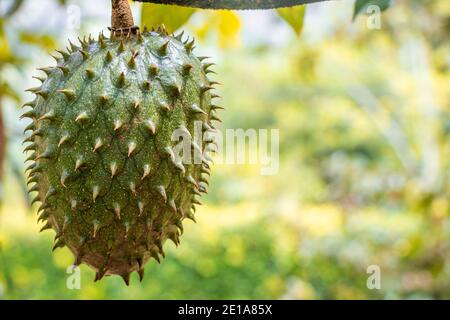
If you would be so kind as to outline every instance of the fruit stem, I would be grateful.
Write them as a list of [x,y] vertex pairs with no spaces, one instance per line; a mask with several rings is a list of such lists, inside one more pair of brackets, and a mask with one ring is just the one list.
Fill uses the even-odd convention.
[[134,25],[134,22],[130,6],[128,0],[112,0],[112,4],[111,27],[111,32],[120,35],[120,34],[137,33],[138,27]]

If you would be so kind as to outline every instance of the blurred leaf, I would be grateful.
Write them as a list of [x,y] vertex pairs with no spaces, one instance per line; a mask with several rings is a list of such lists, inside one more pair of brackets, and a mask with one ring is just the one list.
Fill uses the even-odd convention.
[[306,10],[306,6],[302,5],[303,6],[298,6],[289,8],[285,8],[277,9],[278,15],[283,19],[290,25],[297,35],[298,36],[300,36],[303,28],[305,11]]
[[141,29],[145,26],[150,27],[156,27],[163,24],[170,34],[185,24],[196,10],[197,9],[166,5],[147,4],[143,6],[141,17]]
[[1,14],[1,18],[6,19],[10,17],[16,12],[18,11],[24,2],[24,0],[17,0],[13,1],[9,8],[7,8],[6,12],[5,12]]
[[381,11],[383,11],[387,9],[391,4],[391,0],[358,0],[355,2],[354,9],[353,20],[360,14],[370,6],[372,5],[377,6],[379,7]]
[[15,101],[15,102],[20,103],[21,99],[21,97],[18,92],[13,89],[9,83],[5,82],[0,82],[0,90],[2,97],[8,97]]
[[2,22],[0,19],[0,66],[5,63],[10,61],[12,58],[12,56],[8,41],[8,40],[4,31]]
[[218,24],[219,36],[219,42],[222,47],[230,47],[238,45],[239,41],[240,22],[239,18],[234,12],[230,11],[220,11],[216,12]]
[[[208,22],[204,23],[199,27],[195,29],[195,33],[197,38],[203,40],[205,40],[209,32],[210,30],[211,32],[211,23]],[[204,13],[206,13],[205,11]]]
[[49,52],[54,50],[56,46],[56,42],[51,35],[42,35],[31,33],[26,32],[22,32],[20,35],[20,40],[24,43],[38,46],[45,50]]
[[233,47],[237,46],[239,43],[239,38],[240,22],[239,18],[236,13],[231,11],[219,10],[217,11],[201,11],[204,18],[205,18],[203,24],[195,30],[196,36],[200,39],[206,39],[206,38],[210,32],[218,32],[218,39],[219,43],[222,48]]

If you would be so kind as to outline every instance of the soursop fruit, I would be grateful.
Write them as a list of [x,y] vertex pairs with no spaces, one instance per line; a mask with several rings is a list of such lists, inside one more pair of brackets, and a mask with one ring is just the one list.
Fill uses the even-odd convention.
[[52,229],[56,232],[54,248],[67,246],[75,256],[75,266],[83,262],[96,270],[96,281],[107,275],[121,275],[128,286],[130,273],[137,270],[142,281],[144,264],[152,258],[158,261],[165,256],[163,245],[168,238],[178,245],[185,218],[194,219],[195,204],[200,204],[197,197],[206,192],[210,170],[210,159],[207,152],[214,142],[207,137],[202,141],[191,140],[187,148],[201,160],[187,163],[173,151],[178,142],[172,138],[174,132],[180,132],[191,138],[198,127],[205,138],[215,129],[212,121],[219,120],[215,111],[220,108],[212,103],[214,83],[207,78],[212,64],[193,54],[194,41],[183,41],[182,36],[168,35],[164,29],[154,30],[119,36],[112,34],[109,39],[102,34],[96,39],[80,40],[79,46],[71,43],[67,51],[58,51],[62,57],[55,57],[58,66],[39,69],[45,73],[40,87],[29,89],[37,98],[24,105],[31,108],[22,115],[33,120],[25,130],[32,132],[25,140],[28,144],[24,149],[30,153],[27,160],[33,163],[28,167],[30,192],[38,192],[32,202],[40,202],[39,221],[46,222],[42,230]]

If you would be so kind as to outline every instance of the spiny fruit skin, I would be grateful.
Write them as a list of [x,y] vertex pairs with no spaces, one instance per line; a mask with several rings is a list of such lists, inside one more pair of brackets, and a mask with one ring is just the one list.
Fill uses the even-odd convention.
[[[218,96],[211,93],[212,83],[207,76],[211,64],[203,63],[204,58],[193,56],[193,41],[183,41],[181,36],[170,36],[162,29],[119,37],[106,38],[102,33],[97,39],[80,40],[80,46],[71,43],[67,52],[60,51],[62,58],[56,58],[58,66],[40,69],[47,75],[40,87],[29,90],[36,95],[35,100],[24,105],[30,109],[22,115],[33,120],[26,129],[33,132],[25,139],[32,163],[28,168],[30,192],[38,192],[32,202],[41,202],[38,219],[45,222],[43,230],[52,229],[56,232],[54,248],[66,246],[75,254],[75,264],[85,263],[97,271],[95,280],[99,280],[105,275],[119,274],[128,285],[130,272],[137,271],[142,280],[144,264],[152,258],[158,261],[164,256],[163,245],[168,238],[178,245],[185,217],[194,220],[195,205],[199,203],[196,196],[206,192],[209,167],[208,157],[199,163],[182,163],[174,157],[172,135],[175,129],[182,128],[194,136],[195,121],[201,121],[204,133],[215,129],[211,121],[218,119],[211,99]],[[202,146],[205,151],[211,141]]]

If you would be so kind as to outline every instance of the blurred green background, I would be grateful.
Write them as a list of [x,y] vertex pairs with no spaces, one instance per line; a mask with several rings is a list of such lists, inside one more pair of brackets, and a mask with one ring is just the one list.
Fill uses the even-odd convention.
[[[30,208],[24,185],[24,156],[21,151],[22,132],[27,123],[19,120],[20,105],[32,98],[23,90],[38,83],[30,77],[39,73],[34,68],[54,64],[48,54],[85,34],[97,33],[109,25],[110,1],[18,1],[0,0],[0,100],[2,117],[0,123],[0,152],[6,140],[1,189],[0,238],[0,299],[349,299],[450,298],[450,90],[450,42],[450,2],[446,0],[398,0],[381,15],[381,30],[367,28],[368,18],[363,12],[353,21],[354,1],[326,2],[307,6],[300,37],[273,11],[257,12],[191,11],[173,15],[189,20],[182,28],[198,39],[197,53],[212,56],[217,65],[215,79],[224,84],[219,90],[224,107],[222,128],[280,129],[280,169],[277,175],[262,176],[258,165],[215,165],[209,193],[197,213],[198,224],[187,222],[180,247],[167,243],[167,257],[159,266],[153,261],[146,266],[146,278],[140,284],[135,273],[128,288],[119,277],[110,277],[94,284],[94,271],[81,266],[81,290],[68,290],[66,268],[74,261],[67,248],[51,253],[53,232],[39,234],[35,207]],[[369,290],[366,285],[369,265],[379,266],[381,271],[381,290]],[[142,5],[132,4],[136,20],[140,18]],[[81,17],[79,30],[75,19],[79,12]]]

